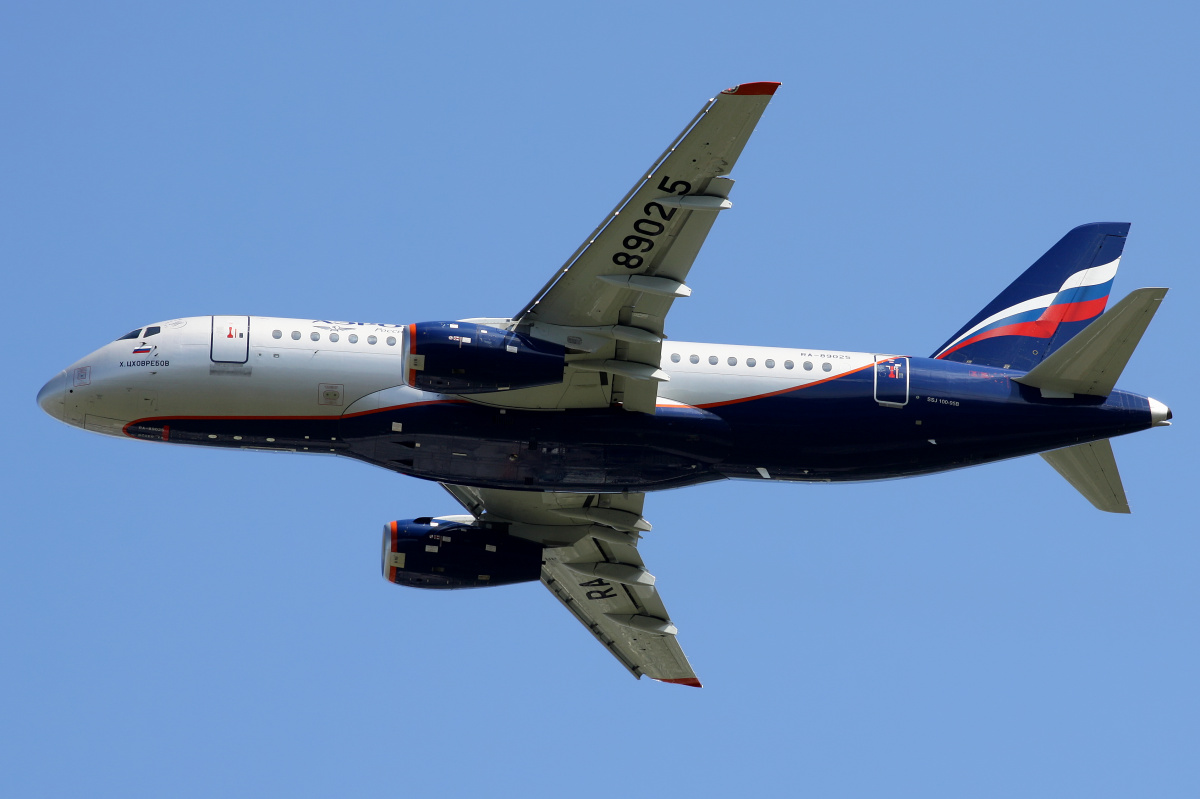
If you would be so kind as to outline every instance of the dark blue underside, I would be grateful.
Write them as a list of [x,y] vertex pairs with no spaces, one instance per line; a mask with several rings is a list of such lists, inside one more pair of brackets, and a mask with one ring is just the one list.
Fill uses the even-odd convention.
[[655,490],[732,477],[761,478],[760,467],[774,478],[816,481],[870,480],[923,474],[1004,459],[1138,431],[1150,426],[1148,404],[1144,397],[1115,391],[1109,398],[1042,399],[1038,391],[1010,381],[1016,372],[927,359],[912,359],[908,402],[901,408],[876,403],[871,369],[795,391],[701,410],[664,407],[653,416],[613,409],[548,412],[500,410],[460,401],[415,405],[339,419],[158,419],[129,425],[130,436],[155,440],[175,442],[230,447],[258,447],[341,454],[416,477],[454,483],[508,489],[586,491]]

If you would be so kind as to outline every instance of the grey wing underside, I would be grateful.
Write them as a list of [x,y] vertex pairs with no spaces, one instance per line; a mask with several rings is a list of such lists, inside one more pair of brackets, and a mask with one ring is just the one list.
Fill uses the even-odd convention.
[[477,519],[508,524],[510,534],[544,544],[541,582],[635,677],[648,676],[659,681],[701,686],[676,638],[676,630],[661,599],[653,577],[646,570],[637,546],[641,532],[651,529],[641,515],[645,494],[633,493],[608,495],[510,491],[443,484],[444,488]]
[[[566,382],[553,407],[593,407],[619,403],[629,410],[654,413],[658,382],[669,379],[659,368],[666,316],[676,298],[690,295],[685,279],[719,212],[732,206],[727,198],[733,183],[728,177],[778,84],[736,86],[710,100],[589,237],[512,321],[521,328],[576,349],[580,355],[570,360]],[[594,381],[598,373],[608,374],[608,384]]]

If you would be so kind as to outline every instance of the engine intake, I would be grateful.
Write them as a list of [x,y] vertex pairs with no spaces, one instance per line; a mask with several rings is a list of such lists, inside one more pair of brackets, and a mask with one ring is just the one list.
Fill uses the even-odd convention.
[[494,586],[540,579],[542,561],[542,545],[515,537],[484,523],[423,517],[411,520],[393,521],[383,526],[382,574],[391,582],[412,587],[445,589]]
[[411,387],[444,393],[469,394],[553,384],[562,382],[565,366],[565,347],[518,333],[468,322],[424,322],[409,325],[404,343],[405,382]]

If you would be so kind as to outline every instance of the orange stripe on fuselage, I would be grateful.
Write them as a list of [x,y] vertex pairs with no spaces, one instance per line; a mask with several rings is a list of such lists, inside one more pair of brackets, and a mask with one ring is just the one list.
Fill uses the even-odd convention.
[[[752,401],[800,390],[844,377],[875,366],[874,361],[861,367],[836,375],[801,385],[753,396],[711,403],[706,403],[693,406],[701,409],[705,409]],[[910,357],[908,356],[893,356],[897,357]]]

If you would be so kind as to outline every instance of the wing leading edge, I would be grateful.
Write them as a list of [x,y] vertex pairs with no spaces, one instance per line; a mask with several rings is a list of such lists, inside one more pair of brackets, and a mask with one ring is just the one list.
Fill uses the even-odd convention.
[[442,484],[474,517],[484,521],[509,523],[509,534],[543,543],[542,583],[635,677],[648,676],[656,680],[697,687],[701,685],[677,641],[676,632],[657,589],[636,547],[641,532],[651,528],[641,516],[644,493],[598,495],[498,490]]

